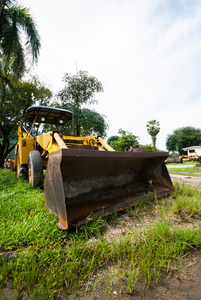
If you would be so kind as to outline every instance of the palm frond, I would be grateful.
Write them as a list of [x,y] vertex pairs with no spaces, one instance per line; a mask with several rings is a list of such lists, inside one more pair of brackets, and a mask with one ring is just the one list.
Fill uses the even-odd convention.
[[20,6],[13,6],[11,9],[14,19],[15,17],[16,23],[17,25],[22,28],[25,33],[27,37],[26,45],[29,45],[31,49],[31,53],[34,61],[36,62],[38,59],[40,46],[41,46],[40,42],[40,38],[36,28],[36,26],[27,8],[23,8]]
[[[27,8],[24,8],[18,5],[14,5],[15,0],[4,0],[2,5],[0,4],[0,53],[5,59],[12,68],[16,76],[16,78],[20,78],[25,70],[25,57],[27,60],[30,56],[32,63],[37,62],[39,54],[40,46],[40,38],[36,28],[36,26]],[[21,41],[22,31],[25,33],[26,39],[26,43],[23,38]]]
[[25,70],[25,57],[23,48],[20,43],[16,43],[16,50],[17,48],[16,54],[13,58],[12,66],[13,72],[16,76],[15,75],[16,79],[21,77],[23,74]]

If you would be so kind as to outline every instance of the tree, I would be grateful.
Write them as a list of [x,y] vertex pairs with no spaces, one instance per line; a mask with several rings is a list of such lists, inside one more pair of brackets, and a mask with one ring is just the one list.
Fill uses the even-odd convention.
[[145,152],[155,152],[155,147],[154,149],[152,144],[146,144],[144,145],[139,145],[139,148],[144,148]]
[[16,137],[17,123],[21,121],[25,110],[36,101],[41,102],[47,102],[52,92],[40,85],[36,78],[28,82],[20,81],[25,71],[26,64],[28,61],[37,62],[40,48],[40,39],[34,22],[30,14],[28,9],[16,4],[16,0],[0,0],[0,168],[3,164],[4,159],[8,154],[14,148],[13,141]]
[[196,128],[189,126],[185,127],[179,128],[173,131],[173,134],[169,134],[167,137],[166,142],[166,147],[168,150],[169,151],[178,151],[181,155],[182,151],[182,148],[193,146],[197,146],[201,145],[201,129]]
[[112,142],[114,142],[118,141],[120,137],[116,135],[114,136],[112,136],[108,138],[107,142],[110,146]]
[[80,133],[85,136],[90,135],[100,135],[104,137],[105,137],[107,128],[108,128],[108,124],[105,121],[104,116],[93,110],[91,110],[87,108],[83,108],[82,110],[81,108],[80,114],[78,111],[80,128]]
[[[97,112],[93,110],[91,110],[87,108],[78,108],[77,113],[78,113],[77,120],[79,122],[80,128],[80,135],[85,136],[96,135],[100,135],[104,137],[106,136],[106,131],[108,127],[107,123],[105,121],[105,116],[100,114]],[[68,123],[64,125],[57,126],[58,131],[71,135],[73,130],[72,126],[72,122],[68,122]],[[72,111],[72,105],[69,103],[64,104],[60,104],[57,102],[53,102],[51,106],[53,107],[65,109]],[[51,125],[47,124],[46,126],[45,124],[43,131],[45,132],[48,130],[52,130],[54,126],[55,125]]]
[[97,103],[97,100],[94,99],[96,93],[103,91],[103,87],[101,82],[95,77],[91,76],[85,71],[79,71],[77,75],[71,75],[66,73],[64,77],[65,86],[63,90],[59,92],[58,96],[61,103],[61,108],[67,108],[74,111],[74,122],[73,135],[75,131],[78,136],[82,133],[97,132],[104,134],[106,129],[108,125],[104,122],[104,116],[102,116],[93,110],[91,110],[81,107],[85,104]]
[[[28,9],[24,7],[24,8],[16,4],[16,0],[1,0],[0,3],[0,56],[1,72],[1,76],[3,76],[3,73],[7,73],[6,69],[8,68],[12,70],[13,76],[17,79],[21,78],[24,73],[25,69],[25,62],[31,57],[33,62],[37,61],[39,54],[40,44],[40,40],[39,35],[36,29],[36,26],[30,14]],[[26,40],[23,46],[22,32],[26,36]]]
[[4,101],[0,101],[0,167],[2,167],[4,160],[7,156],[14,148],[13,139],[17,139],[17,127],[18,123],[22,123],[25,112],[28,107],[33,105],[37,103],[41,105],[48,105],[49,101],[52,96],[51,91],[47,88],[35,77],[29,81],[19,81],[16,83],[11,85],[7,85],[5,90]]
[[155,148],[156,150],[156,136],[160,131],[160,123],[158,121],[154,120],[150,121],[149,121],[146,126],[147,127],[147,131],[151,136],[154,150]]
[[112,141],[110,143],[111,147],[112,147],[117,151],[123,151],[127,148],[131,148],[130,147],[134,148],[138,148],[139,146],[139,141],[138,143],[139,137],[134,135],[130,132],[127,132],[121,129],[119,129],[118,133],[122,135],[115,141],[114,138],[114,136],[110,137],[114,140]]

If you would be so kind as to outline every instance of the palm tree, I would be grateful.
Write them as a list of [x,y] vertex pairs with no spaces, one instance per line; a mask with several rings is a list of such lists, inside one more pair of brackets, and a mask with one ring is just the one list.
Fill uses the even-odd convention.
[[[40,39],[34,22],[30,14],[28,9],[15,4],[16,0],[0,0],[0,57],[1,69],[4,73],[8,73],[6,69],[9,69],[15,77],[18,80],[23,74],[25,70],[25,61],[31,57],[32,62],[37,62],[39,54],[40,44]],[[26,38],[25,44],[24,46],[21,39],[22,37],[22,30]]]
[[146,126],[147,127],[147,131],[151,136],[153,144],[153,147],[156,151],[156,135],[159,133],[160,129],[160,123],[158,121],[154,120],[150,121],[149,121]]

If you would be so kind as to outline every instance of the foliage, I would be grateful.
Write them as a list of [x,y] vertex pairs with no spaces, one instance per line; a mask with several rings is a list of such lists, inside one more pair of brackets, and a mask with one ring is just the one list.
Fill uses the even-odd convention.
[[[79,122],[80,130],[80,135],[85,136],[96,135],[100,135],[104,137],[105,137],[108,126],[106,122],[105,121],[105,116],[100,114],[94,110],[91,110],[87,108],[78,108],[77,111],[77,121]],[[73,131],[72,125],[72,122],[68,122],[67,124],[61,126],[57,126],[57,128],[60,132],[71,135]],[[51,105],[52,107],[65,109],[71,111],[72,111],[72,107],[71,103],[59,104],[59,102],[53,102]],[[43,129],[43,132],[46,132],[47,130],[51,130],[55,129],[53,125],[46,124]]]
[[121,134],[122,136],[128,134],[132,134],[129,132],[127,132],[121,128],[118,130],[118,134]]
[[155,136],[159,133],[160,129],[159,125],[160,127],[160,125],[158,121],[154,120],[150,121],[149,121],[146,126],[147,127],[147,131],[151,136]]
[[98,102],[94,99],[95,93],[102,92],[103,90],[102,84],[96,77],[90,76],[89,76],[88,72],[84,71],[79,71],[77,75],[71,75],[67,73],[65,75],[63,80],[66,84],[64,89],[63,90],[59,92],[59,97],[60,97],[62,101],[67,102],[74,104],[79,107],[83,104],[89,103],[93,103]]
[[47,103],[51,93],[48,89],[43,90],[43,85],[40,85],[38,79],[32,79],[32,82],[19,81],[22,77],[25,71],[26,63],[31,60],[33,63],[37,61],[39,55],[40,43],[40,39],[34,22],[30,14],[28,9],[17,5],[15,0],[5,0],[0,2],[0,168],[3,164],[4,159],[14,147],[11,143],[11,139],[16,138],[17,123],[21,120],[26,109],[42,96],[40,100],[42,102]]
[[[16,79],[20,78],[24,74],[25,68],[25,64],[31,57],[33,62],[37,61],[39,54],[40,44],[40,40],[39,35],[37,31],[36,26],[30,14],[28,9],[17,5],[15,0],[5,0],[0,2],[0,64],[1,65],[0,76],[6,80],[5,73],[7,73],[7,68],[13,73],[13,77]],[[22,40],[25,40],[23,45]],[[22,37],[27,39],[22,39]]]
[[[134,135],[130,132],[127,132],[121,129],[119,129],[118,133],[122,135],[120,136],[117,141],[115,137],[114,139],[114,136],[110,137],[109,139],[111,147],[115,149],[117,151],[125,151],[126,148],[130,148],[130,147],[134,148],[138,148],[139,146],[139,141],[138,143],[139,137]],[[112,137],[112,141],[111,139]]]
[[80,133],[83,135],[100,135],[104,137],[106,135],[106,131],[108,127],[108,126],[105,121],[104,116],[93,110],[91,110],[87,108],[83,108],[78,114],[79,124],[81,125],[80,128]]
[[58,96],[61,103],[61,108],[70,107],[70,110],[74,110],[74,121],[75,131],[77,135],[86,134],[90,134],[93,132],[98,132],[104,135],[108,125],[104,122],[104,116],[102,116],[93,110],[88,109],[81,107],[85,104],[97,103],[97,100],[94,99],[96,93],[103,91],[102,83],[95,77],[91,76],[85,71],[79,71],[77,75],[71,75],[66,73],[64,77],[65,86],[63,90],[58,93]]
[[155,148],[156,150],[156,136],[160,131],[160,123],[158,121],[154,120],[150,121],[149,121],[146,126],[147,127],[147,131],[151,136],[154,150]]
[[178,152],[172,152],[169,156],[172,158],[179,158],[179,156],[180,156]]
[[17,139],[17,127],[18,123],[22,123],[25,112],[28,107],[33,105],[37,103],[41,105],[47,105],[52,95],[51,91],[47,88],[40,82],[38,78],[34,77],[28,81],[19,81],[16,83],[12,83],[12,85],[7,85],[4,92],[4,98],[0,102],[0,166],[2,166],[4,160],[8,154],[14,147],[12,139]]
[[110,146],[111,144],[111,142],[115,142],[119,140],[120,137],[116,135],[114,136],[112,136],[108,138],[107,142]]
[[181,155],[182,153],[182,148],[193,146],[197,146],[201,145],[201,129],[196,128],[189,126],[185,127],[179,128],[173,131],[173,133],[168,135],[167,138],[166,143],[166,147],[168,150],[169,151],[178,151]]
[[145,150],[145,152],[154,152],[155,150],[155,149],[151,144],[148,144],[144,145],[139,145],[140,148],[144,148]]

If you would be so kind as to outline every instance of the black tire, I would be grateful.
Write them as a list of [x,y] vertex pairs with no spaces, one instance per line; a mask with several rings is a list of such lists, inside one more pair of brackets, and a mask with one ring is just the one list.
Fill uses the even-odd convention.
[[27,179],[28,177],[27,165],[20,164],[19,159],[19,151],[17,154],[17,168],[16,166],[17,176],[19,177],[23,177],[21,178]]
[[28,174],[29,184],[33,187],[41,187],[43,184],[43,166],[40,154],[40,152],[36,150],[32,150],[34,151],[30,151],[28,158]]

